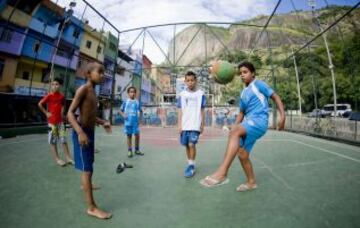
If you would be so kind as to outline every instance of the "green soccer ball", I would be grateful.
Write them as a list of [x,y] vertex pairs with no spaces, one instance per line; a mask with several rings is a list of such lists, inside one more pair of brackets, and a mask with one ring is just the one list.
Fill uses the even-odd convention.
[[234,79],[236,72],[236,67],[232,64],[226,61],[220,60],[212,62],[212,63],[209,70],[210,70],[210,74],[214,77],[215,82],[219,83],[220,84],[225,84],[229,83]]

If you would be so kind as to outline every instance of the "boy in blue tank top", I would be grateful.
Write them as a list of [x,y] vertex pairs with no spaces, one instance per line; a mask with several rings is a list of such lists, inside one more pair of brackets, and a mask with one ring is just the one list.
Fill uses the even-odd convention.
[[127,136],[128,154],[129,158],[133,157],[132,142],[132,135],[136,136],[135,137],[135,154],[143,157],[144,153],[140,151],[139,145],[140,141],[139,120],[139,116],[141,112],[141,108],[140,103],[136,98],[136,88],[131,86],[127,90],[127,91],[129,98],[123,103],[121,107],[120,114],[124,119],[124,132]]

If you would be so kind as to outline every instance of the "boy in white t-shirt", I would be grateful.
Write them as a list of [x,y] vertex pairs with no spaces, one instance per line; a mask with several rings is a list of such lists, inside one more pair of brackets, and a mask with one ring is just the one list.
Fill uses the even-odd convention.
[[200,134],[204,131],[205,116],[204,107],[205,109],[206,100],[203,91],[197,89],[197,80],[196,75],[193,71],[188,71],[185,75],[185,83],[188,88],[181,92],[179,96],[177,101],[178,113],[178,125],[180,136],[180,140],[181,144],[185,146],[188,160],[188,164],[185,169],[184,174],[185,177],[192,177],[195,173],[195,169],[196,145],[198,141]]

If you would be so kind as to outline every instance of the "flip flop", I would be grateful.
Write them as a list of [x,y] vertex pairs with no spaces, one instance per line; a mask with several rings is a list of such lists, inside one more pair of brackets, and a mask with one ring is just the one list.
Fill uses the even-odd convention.
[[64,167],[66,164],[66,162],[60,159],[58,160],[56,160],[57,165],[62,166],[60,167]]
[[223,180],[217,180],[210,176],[206,176],[205,178],[200,181],[200,184],[205,187],[210,188],[219,186],[229,183],[229,179],[227,178],[226,178]]
[[123,163],[121,163],[117,166],[116,173],[118,173],[118,174],[123,172],[125,169],[125,167]]
[[128,164],[124,162],[125,163],[122,163],[125,168],[133,168],[133,165],[129,164]]
[[75,162],[71,159],[67,159],[66,162],[66,164],[75,165]]
[[89,210],[87,210],[86,213],[90,216],[92,216],[99,219],[109,219],[113,216],[112,215],[111,213],[108,213],[108,215],[104,217],[101,217],[99,216],[95,213]]
[[117,167],[116,172],[118,173],[122,173],[125,169],[126,168],[133,168],[133,165],[128,164],[124,162],[125,163],[120,163]]
[[254,190],[258,187],[257,186],[256,183],[254,186],[250,187],[246,184],[240,184],[236,189],[236,191],[240,192],[244,192]]

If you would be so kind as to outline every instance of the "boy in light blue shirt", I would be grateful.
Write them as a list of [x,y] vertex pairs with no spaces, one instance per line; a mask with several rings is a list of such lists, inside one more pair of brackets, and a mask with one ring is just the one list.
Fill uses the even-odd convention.
[[133,157],[132,142],[132,135],[136,136],[135,137],[135,154],[143,157],[144,153],[140,151],[139,145],[140,141],[139,120],[139,116],[141,112],[141,108],[140,103],[139,101],[134,98],[136,98],[136,94],[137,92],[135,87],[132,86],[127,89],[127,91],[129,98],[123,103],[121,107],[120,114],[124,119],[124,132],[127,136],[128,154],[129,158]]
[[227,175],[230,167],[236,155],[238,156],[242,167],[245,173],[247,179],[245,183],[240,184],[236,189],[237,191],[242,192],[253,190],[257,188],[257,185],[254,174],[252,164],[249,157],[253,147],[257,140],[261,138],[266,132],[268,128],[268,115],[269,99],[271,98],[277,106],[280,115],[278,125],[278,130],[283,130],[285,123],[285,115],[283,103],[280,98],[264,81],[258,80],[255,77],[255,67],[249,62],[242,62],[238,67],[240,73],[241,79],[244,83],[246,87],[241,94],[239,106],[240,106],[240,111],[235,123],[229,134],[228,143],[224,159],[222,163],[214,173],[206,177],[199,182],[206,187],[213,187],[225,184],[229,182]]

